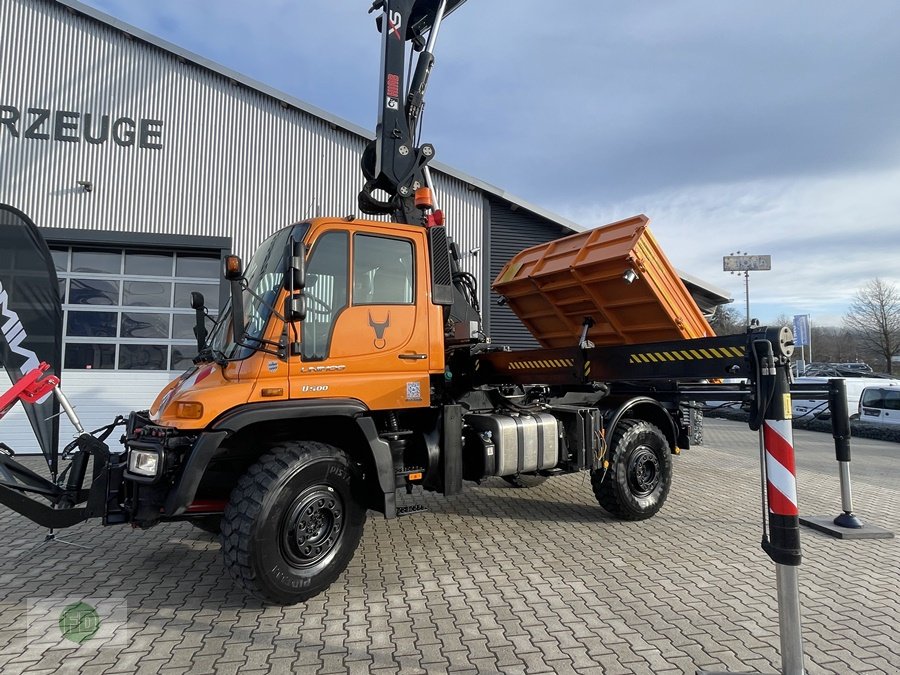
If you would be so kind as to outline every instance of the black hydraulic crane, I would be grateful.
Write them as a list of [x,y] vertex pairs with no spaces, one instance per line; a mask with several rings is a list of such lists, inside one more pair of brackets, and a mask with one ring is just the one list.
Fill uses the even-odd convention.
[[[375,0],[369,12],[381,10],[376,22],[382,37],[382,60],[378,118],[375,137],[365,149],[361,164],[366,182],[359,195],[359,207],[365,213],[375,215],[389,214],[397,222],[424,224],[423,209],[416,204],[415,193],[421,187],[433,188],[427,166],[435,154],[432,144],[419,144],[420,121],[424,106],[424,96],[434,59],[434,48],[443,18],[462,4],[466,0]],[[408,46],[411,60],[414,52],[419,53],[408,87],[405,82]],[[380,198],[374,194],[377,189],[386,194],[386,198]]]

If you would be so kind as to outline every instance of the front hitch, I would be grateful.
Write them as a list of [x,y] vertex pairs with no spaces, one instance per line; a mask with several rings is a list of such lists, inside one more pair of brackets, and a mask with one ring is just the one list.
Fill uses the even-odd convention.
[[[58,482],[65,478],[65,487],[61,487],[57,482],[43,477],[13,459],[12,453],[0,453],[0,503],[19,513],[37,524],[47,528],[60,529],[72,526],[93,517],[105,517],[111,474],[121,475],[121,462],[110,460],[119,457],[110,452],[105,440],[116,426],[122,423],[118,419],[113,423],[94,432],[100,436],[82,432],[68,448],[77,448],[72,455],[72,462]],[[93,480],[89,489],[82,489],[89,458],[93,458]],[[31,494],[40,496],[47,500],[48,504],[33,498]]]

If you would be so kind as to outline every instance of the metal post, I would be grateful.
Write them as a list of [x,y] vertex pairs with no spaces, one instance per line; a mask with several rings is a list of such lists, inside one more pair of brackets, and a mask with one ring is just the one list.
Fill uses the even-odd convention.
[[809,360],[811,364],[813,361],[812,342],[811,315],[807,314],[808,333],[809,333],[808,337],[809,347]]
[[745,280],[745,294],[746,316],[746,325],[749,327],[751,324],[750,310],[749,291],[749,270],[744,272]]
[[851,433],[845,381],[841,379],[828,379],[828,402],[835,448],[836,459],[838,463],[840,484],[842,513],[834,518],[827,516],[806,516],[799,519],[802,524],[828,535],[844,539],[893,538],[892,531],[864,523],[853,513],[853,505],[850,475],[850,441]]
[[[763,489],[763,526],[762,547],[775,564],[782,668],[781,675],[805,675],[799,590],[800,538],[791,414],[791,400],[789,384],[790,358],[793,352],[793,337],[789,329],[767,329],[765,339],[755,339],[752,344],[757,407],[751,418],[750,427],[759,430]],[[699,675],[723,675],[710,671],[697,671]]]
[[776,580],[779,609],[779,628],[781,641],[782,661],[782,674],[789,675],[796,673],[804,673],[802,637],[800,633],[801,622],[799,586],[799,568],[795,566],[776,564]]
[[850,477],[850,462],[851,458],[850,443],[851,434],[845,381],[841,379],[828,379],[828,401],[835,447],[835,453],[839,468],[842,508],[843,512],[834,519],[834,524],[843,527],[858,529],[864,526],[858,517],[853,514],[852,495]]
[[799,517],[796,486],[795,465],[791,419],[791,400],[787,370],[790,362],[779,357],[779,364],[771,363],[772,393],[760,429],[766,449],[766,480],[768,503],[769,538],[763,538],[762,547],[776,565],[776,577],[782,664],[782,675],[801,675],[805,673],[803,662],[802,630],[800,610],[798,569],[801,561]]

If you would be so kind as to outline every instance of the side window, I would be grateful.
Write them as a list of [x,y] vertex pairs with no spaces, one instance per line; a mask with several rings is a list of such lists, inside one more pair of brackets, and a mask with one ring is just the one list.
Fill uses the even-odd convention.
[[881,389],[866,389],[863,393],[860,404],[868,408],[881,408]]
[[893,390],[886,390],[885,395],[884,408],[888,410],[896,411],[900,410],[900,392]]
[[308,361],[322,360],[327,357],[331,337],[336,317],[348,303],[348,234],[344,232],[327,232],[318,238],[313,247],[307,266],[307,285],[304,291],[307,303],[307,317],[302,323],[301,354],[302,359]]
[[883,395],[883,391],[880,389],[866,389],[864,392],[861,405],[865,407],[878,408],[884,408]]
[[353,290],[352,301],[354,305],[391,304],[412,304],[414,300],[414,271],[412,242],[408,240],[371,235],[357,234],[354,238]]

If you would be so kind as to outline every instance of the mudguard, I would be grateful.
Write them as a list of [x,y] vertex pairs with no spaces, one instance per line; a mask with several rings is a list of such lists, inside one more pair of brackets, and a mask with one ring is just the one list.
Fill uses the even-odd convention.
[[385,497],[385,517],[394,517],[394,486],[393,465],[388,443],[379,437],[373,420],[365,415],[369,409],[361,402],[354,399],[321,399],[300,401],[282,401],[248,404],[229,411],[216,419],[197,441],[177,482],[166,498],[164,512],[167,517],[183,515],[193,501],[199,485],[208,465],[226,438],[253,424],[277,420],[319,417],[345,417],[354,419],[368,443],[378,479],[379,486]]

